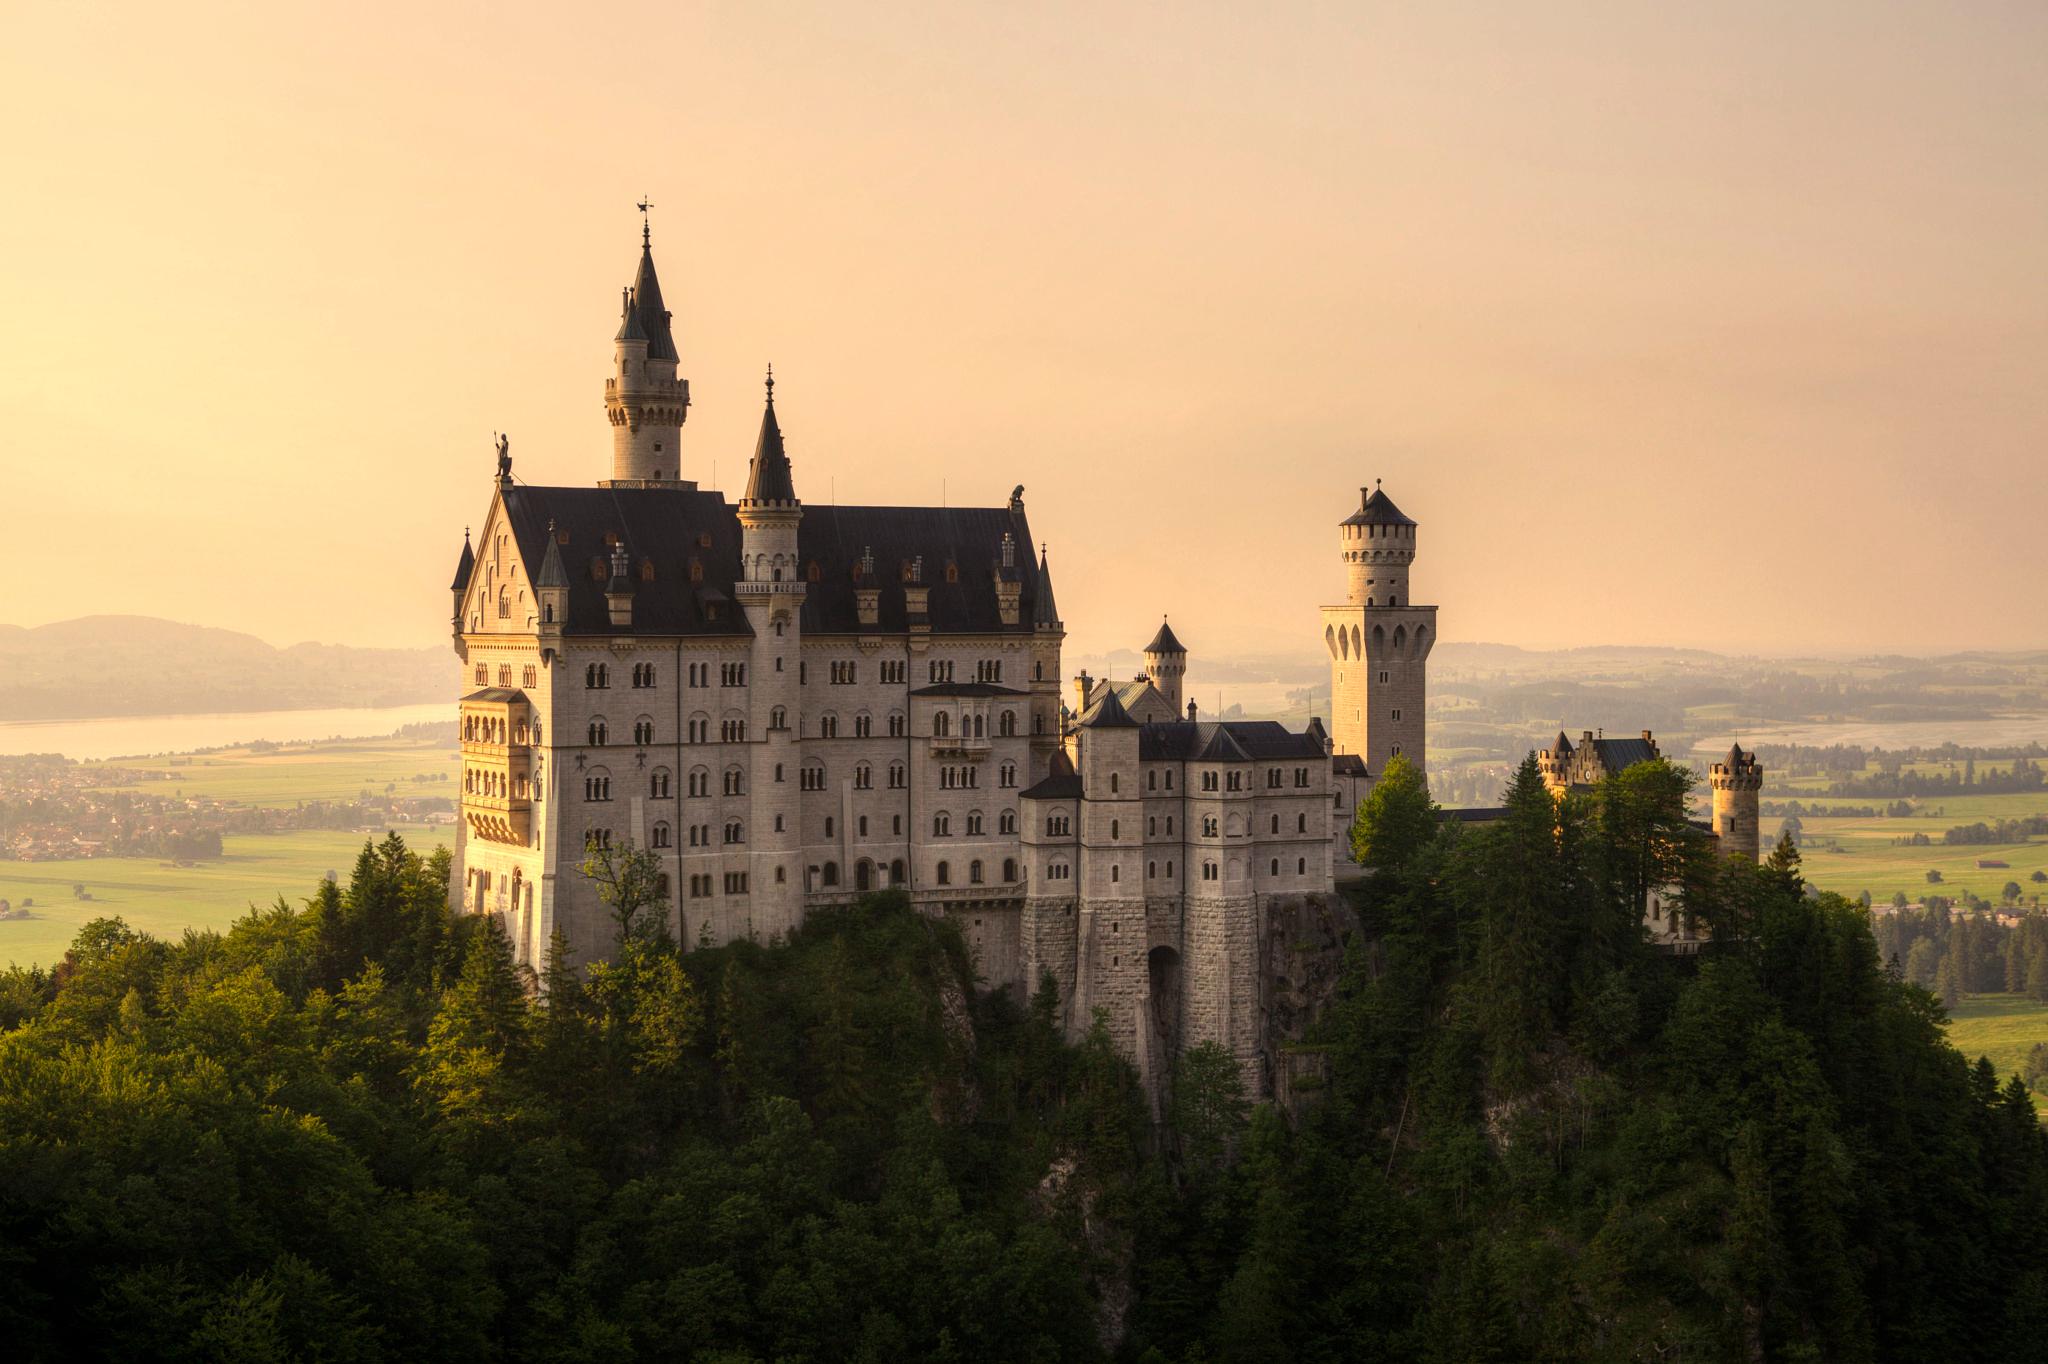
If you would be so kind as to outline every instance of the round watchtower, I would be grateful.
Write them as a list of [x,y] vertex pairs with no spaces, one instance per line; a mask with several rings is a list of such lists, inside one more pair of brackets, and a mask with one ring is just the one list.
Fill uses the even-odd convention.
[[1737,745],[1732,745],[1725,759],[1711,766],[1709,776],[1712,798],[1713,825],[1723,854],[1756,862],[1760,852],[1759,795],[1764,774],[1753,753],[1746,753]]
[[1349,603],[1356,606],[1400,606],[1408,603],[1409,568],[1415,556],[1417,523],[1406,516],[1377,486],[1361,489],[1361,508],[1340,524],[1342,555],[1347,566]]
[[1183,684],[1187,663],[1187,652],[1163,618],[1158,631],[1145,648],[1143,655],[1147,675],[1170,709],[1177,715],[1182,707]]

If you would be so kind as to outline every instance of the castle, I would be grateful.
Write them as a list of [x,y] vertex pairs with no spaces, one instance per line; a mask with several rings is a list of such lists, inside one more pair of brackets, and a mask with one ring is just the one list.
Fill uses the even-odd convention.
[[1347,842],[1351,813],[1394,755],[1424,762],[1425,663],[1435,640],[1435,611],[1409,595],[1418,526],[1374,487],[1339,528],[1347,596],[1321,611],[1333,685],[1332,728],[1206,719],[1181,695],[1189,653],[1166,623],[1145,649],[1145,673],[1119,683],[1077,676],[1071,708],[1062,702],[1062,626],[1046,550],[1036,555],[1021,485],[1000,506],[824,507],[800,499],[769,372],[748,481],[736,504],[689,479],[681,439],[691,400],[645,229],[636,275],[624,293],[604,400],[613,438],[609,477],[586,487],[538,487],[515,480],[502,438],[492,498],[474,545],[466,535],[452,586],[463,776],[455,877],[464,908],[500,915],[520,961],[538,964],[559,932],[578,962],[613,950],[616,927],[580,865],[589,846],[635,847],[658,856],[660,913],[686,945],[783,936],[811,912],[896,886],[922,911],[956,919],[986,983],[1025,995],[1052,979],[1067,1029],[1082,1033],[1100,1012],[1153,1091],[1182,1047],[1219,1041],[1236,1057],[1253,1095],[1271,1090],[1263,953],[1267,926],[1354,872]]

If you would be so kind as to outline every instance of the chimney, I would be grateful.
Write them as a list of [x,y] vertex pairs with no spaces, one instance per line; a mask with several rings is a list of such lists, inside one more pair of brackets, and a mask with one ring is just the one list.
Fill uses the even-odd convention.
[[1196,701],[1191,697],[1187,704],[1187,717],[1190,723],[1197,722],[1197,714],[1198,710]]

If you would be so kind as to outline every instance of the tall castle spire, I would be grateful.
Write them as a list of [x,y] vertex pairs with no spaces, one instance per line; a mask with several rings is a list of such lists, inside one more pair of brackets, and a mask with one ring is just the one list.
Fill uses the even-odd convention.
[[[631,485],[656,485],[694,489],[695,483],[681,478],[680,432],[690,402],[688,380],[676,377],[679,358],[673,338],[672,315],[665,305],[651,252],[651,228],[643,220],[643,247],[632,284],[622,294],[622,320],[615,337],[615,373],[606,383],[606,411],[615,436],[610,482]],[[643,213],[652,205],[641,203]]]
[[765,381],[766,399],[762,423],[742,504],[796,503],[792,473],[774,405],[774,379],[771,364]]

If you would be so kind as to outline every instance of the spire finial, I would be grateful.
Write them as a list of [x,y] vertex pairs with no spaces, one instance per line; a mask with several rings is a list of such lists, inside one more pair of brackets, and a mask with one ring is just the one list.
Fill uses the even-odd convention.
[[648,215],[653,204],[644,194],[642,198],[635,207],[643,214],[643,250],[651,250],[651,224]]
[[767,370],[765,382],[767,406],[773,407],[773,392],[775,385],[771,361],[767,366]]

